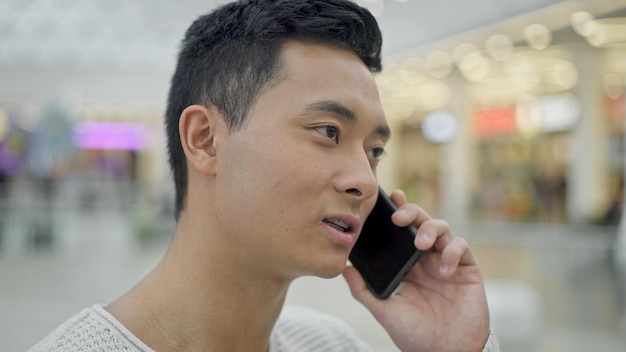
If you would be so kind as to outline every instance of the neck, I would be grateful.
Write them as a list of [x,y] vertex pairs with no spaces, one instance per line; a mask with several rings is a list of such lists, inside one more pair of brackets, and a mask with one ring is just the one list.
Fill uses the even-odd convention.
[[280,278],[256,270],[247,258],[205,232],[193,232],[182,218],[170,247],[162,262],[152,272],[130,291],[106,308],[140,339],[155,350],[195,351],[200,350],[225,351],[267,351],[271,332],[283,306],[290,280]]

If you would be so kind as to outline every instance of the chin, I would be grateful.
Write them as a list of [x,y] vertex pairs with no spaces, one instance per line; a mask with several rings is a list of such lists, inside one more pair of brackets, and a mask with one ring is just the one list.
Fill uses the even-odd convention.
[[328,279],[336,277],[341,274],[347,265],[347,260],[340,261],[333,263],[327,263],[328,265],[321,267],[319,267],[314,270],[310,274],[321,278]]
[[296,276],[313,276],[328,279],[333,278],[341,274],[348,264],[349,251],[344,249],[340,250],[329,250],[325,249],[324,251],[313,252],[311,251],[307,257],[299,256],[301,257],[292,259],[300,261],[297,265],[298,269],[297,271],[300,275]]

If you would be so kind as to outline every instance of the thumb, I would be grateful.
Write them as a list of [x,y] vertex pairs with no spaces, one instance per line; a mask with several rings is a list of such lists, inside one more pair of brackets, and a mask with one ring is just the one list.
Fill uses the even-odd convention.
[[348,285],[350,289],[352,296],[358,301],[362,304],[376,316],[376,308],[380,306],[381,301],[378,299],[370,292],[360,274],[353,266],[347,266],[344,270],[342,274]]

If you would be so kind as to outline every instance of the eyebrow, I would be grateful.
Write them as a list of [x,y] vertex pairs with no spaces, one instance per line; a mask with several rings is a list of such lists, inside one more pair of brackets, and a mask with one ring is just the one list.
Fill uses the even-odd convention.
[[[333,100],[323,100],[316,102],[312,103],[306,106],[304,110],[307,112],[330,112],[351,123],[357,122],[357,117],[355,113],[350,109],[340,102]],[[387,124],[377,126],[375,130],[375,134],[387,140],[391,137],[391,133],[390,129]]]
[[374,133],[385,139],[385,141],[388,141],[391,137],[391,131],[389,126],[387,125],[378,125]]
[[305,111],[310,112],[330,112],[338,115],[348,121],[353,122],[357,120],[356,114],[351,110],[340,102],[332,100],[324,100],[322,101],[318,101],[310,104],[305,107]]

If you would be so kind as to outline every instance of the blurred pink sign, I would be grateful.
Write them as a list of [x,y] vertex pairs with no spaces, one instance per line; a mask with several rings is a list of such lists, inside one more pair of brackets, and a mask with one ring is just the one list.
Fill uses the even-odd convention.
[[74,142],[77,147],[84,149],[119,150],[139,150],[144,149],[147,145],[147,141],[148,131],[145,125],[138,123],[106,122],[86,122],[77,124],[74,128]]

